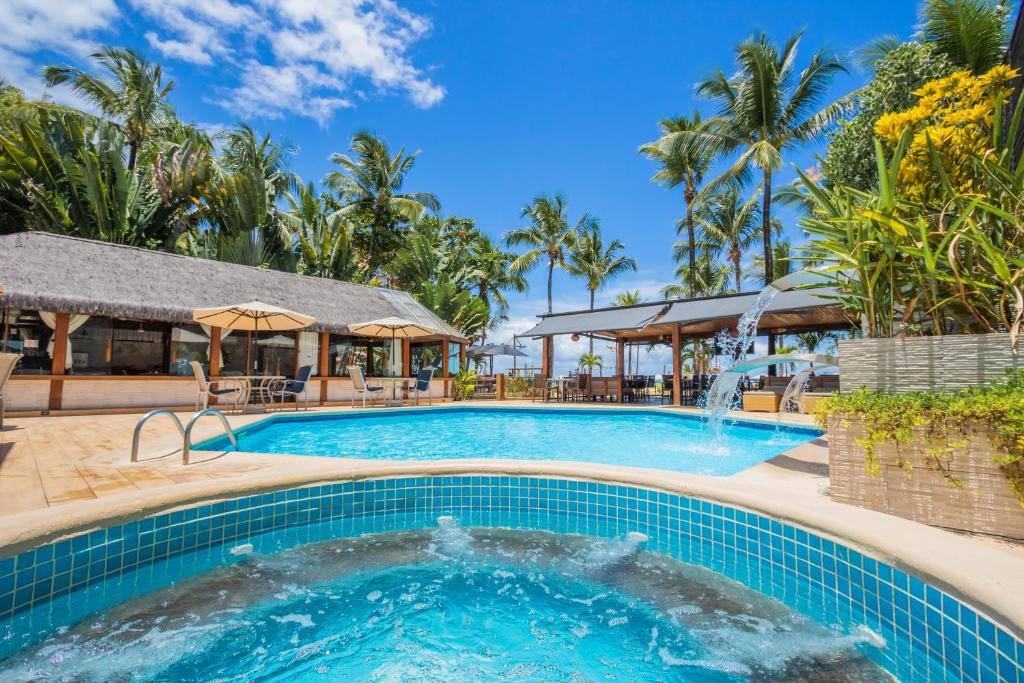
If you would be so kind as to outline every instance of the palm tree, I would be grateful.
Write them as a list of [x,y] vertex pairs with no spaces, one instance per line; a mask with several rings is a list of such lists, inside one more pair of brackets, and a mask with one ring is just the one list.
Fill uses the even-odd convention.
[[90,57],[108,73],[111,83],[71,66],[48,65],[43,72],[47,86],[65,84],[121,126],[129,149],[128,170],[134,170],[139,152],[143,144],[151,138],[156,130],[175,118],[173,110],[165,100],[175,85],[171,80],[164,84],[160,65],[151,63],[140,53],[130,49],[103,46]]
[[386,143],[371,132],[361,130],[353,136],[350,147],[353,156],[335,152],[329,159],[343,169],[329,173],[325,183],[338,193],[344,205],[338,214],[353,218],[357,215],[366,215],[371,230],[368,253],[371,270],[378,265],[375,261],[382,233],[393,229],[400,222],[413,223],[421,219],[426,211],[440,211],[440,203],[434,194],[422,192],[401,193],[406,175],[413,167],[419,151],[407,154],[404,146],[392,155]]
[[[681,263],[676,267],[675,274],[678,282],[665,286],[662,290],[662,295],[668,299],[694,298],[721,294],[729,292],[730,268],[726,265],[714,259],[711,254],[704,253],[696,260],[696,271],[691,273],[687,264]],[[691,282],[695,282],[695,288],[691,287]]]
[[282,215],[282,219],[293,235],[299,258],[299,273],[321,277],[341,279],[351,279],[355,272],[355,261],[352,246],[352,226],[341,217],[334,215],[326,205],[323,196],[317,194],[314,183],[300,187],[297,198],[289,193],[285,195],[290,209]]
[[629,306],[644,303],[644,300],[640,293],[640,289],[636,290],[627,290],[617,295],[612,302],[612,306]]
[[798,146],[817,139],[835,119],[845,106],[842,102],[834,103],[816,111],[818,104],[827,94],[828,88],[835,74],[846,70],[838,58],[823,50],[817,51],[802,71],[796,72],[795,60],[802,32],[787,40],[780,50],[763,33],[742,43],[736,50],[737,73],[730,77],[721,70],[713,77],[699,84],[697,90],[700,95],[719,102],[721,116],[707,131],[675,133],[681,144],[692,144],[719,153],[739,152],[738,158],[713,184],[736,179],[746,180],[755,169],[761,173],[761,238],[766,279],[770,281],[773,270],[771,204],[773,174],[783,167],[783,154]]
[[[617,239],[613,240],[605,248],[599,225],[595,224],[588,230],[582,232],[570,249],[570,256],[566,269],[572,276],[584,278],[589,295],[590,310],[594,308],[596,291],[601,288],[611,279],[627,271],[636,271],[638,262],[633,258],[617,254],[624,248],[624,244]],[[593,336],[589,340],[589,352],[593,354]]]
[[553,196],[540,195],[522,209],[521,216],[530,220],[530,225],[512,230],[505,234],[504,238],[508,246],[526,245],[532,247],[516,258],[510,267],[513,272],[524,273],[534,267],[543,258],[547,259],[547,313],[553,313],[553,273],[556,266],[564,268],[566,264],[566,255],[581,235],[599,224],[597,219],[585,213],[574,226],[570,225],[567,213],[567,201],[563,194],[557,193]]
[[837,340],[837,336],[834,332],[817,330],[794,334],[793,337],[796,341],[796,345],[805,352],[811,354],[817,353],[818,348],[825,344],[830,344],[834,345]]
[[239,121],[235,127],[221,132],[216,136],[220,143],[219,162],[234,173],[246,169],[256,169],[264,178],[271,187],[275,197],[282,197],[286,191],[297,190],[301,192],[302,184],[298,175],[288,169],[288,164],[297,151],[293,145],[274,143],[269,133],[260,138],[248,124]]
[[925,40],[931,43],[956,66],[980,74],[1003,62],[1008,40],[1008,18],[1010,14],[1005,3],[988,0],[928,0],[923,9],[921,31]]
[[757,215],[759,204],[756,192],[744,202],[737,184],[729,184],[703,202],[697,213],[696,220],[700,228],[701,240],[707,250],[715,254],[723,252],[733,267],[735,292],[742,291],[742,268],[741,263],[744,252],[758,240]]
[[468,279],[474,282],[478,295],[490,308],[494,305],[496,313],[503,314],[508,310],[508,301],[505,295],[506,290],[524,294],[529,290],[524,272],[513,270],[512,265],[516,258],[515,254],[500,249],[488,235],[478,234],[471,242],[468,252],[469,270]]
[[[703,182],[704,176],[714,158],[714,150],[706,146],[695,144],[693,140],[675,134],[684,132],[701,133],[709,131],[709,122],[703,120],[697,111],[691,117],[681,116],[660,121],[662,136],[656,141],[642,145],[639,152],[658,163],[660,168],[651,180],[672,188],[682,185],[686,209],[686,220],[678,226],[687,228],[689,251],[689,273],[696,273],[696,247],[693,205]],[[690,281],[690,289],[696,289],[696,281]]]

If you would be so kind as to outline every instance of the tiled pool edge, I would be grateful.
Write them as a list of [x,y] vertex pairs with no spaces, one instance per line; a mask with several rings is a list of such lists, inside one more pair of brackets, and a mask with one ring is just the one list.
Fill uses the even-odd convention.
[[451,475],[391,477],[297,488],[187,508],[78,536],[0,561],[0,616],[12,614],[15,599],[43,601],[99,579],[169,556],[274,529],[298,527],[327,519],[368,517],[375,513],[422,512],[429,517],[439,513],[497,509],[530,514],[561,512],[610,519],[650,533],[657,544],[685,536],[756,555],[781,571],[793,572],[860,606],[867,621],[889,619],[895,629],[902,623],[909,637],[949,660],[954,648],[973,647],[972,654],[955,661],[971,670],[977,660],[1014,673],[1004,680],[1019,680],[1024,644],[949,596],[878,560],[806,529],[731,505],[643,487],[543,476]]

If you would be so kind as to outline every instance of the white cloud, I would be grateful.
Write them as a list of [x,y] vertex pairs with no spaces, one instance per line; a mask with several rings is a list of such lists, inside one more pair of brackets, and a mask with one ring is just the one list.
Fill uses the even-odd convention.
[[112,27],[120,14],[114,0],[77,0],[73,2],[56,2],[33,0],[0,0],[0,72],[0,76],[20,88],[30,97],[38,97],[43,93],[42,66],[34,57],[40,52],[50,50],[79,59],[92,51],[98,36]]
[[236,115],[278,118],[286,114],[303,115],[326,125],[336,110],[353,106],[352,97],[361,98],[365,89],[353,87],[355,82],[367,82],[380,93],[402,92],[417,106],[426,108],[439,104],[446,92],[412,64],[406,52],[432,30],[427,18],[412,13],[389,0],[259,0],[251,7],[223,0],[195,3],[190,0],[130,0],[131,4],[159,26],[159,32],[147,32],[147,40],[166,57],[201,64],[229,63],[239,79],[218,89],[213,100]]

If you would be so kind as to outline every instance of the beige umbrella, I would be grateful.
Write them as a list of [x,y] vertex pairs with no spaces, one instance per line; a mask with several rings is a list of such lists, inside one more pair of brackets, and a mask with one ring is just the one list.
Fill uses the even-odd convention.
[[[214,327],[256,332],[257,336],[260,331],[285,331],[305,328],[314,323],[315,319],[309,316],[258,301],[242,304],[193,310],[193,321]],[[246,367],[249,367],[251,352],[251,340],[246,352]]]
[[349,324],[348,328],[354,333],[366,336],[383,337],[390,335],[392,339],[392,349],[397,338],[412,338],[442,334],[440,331],[422,324],[397,317],[388,317],[382,319],[361,323]]
[[285,331],[305,328],[316,322],[313,317],[257,301],[247,303],[220,307],[193,309],[193,321],[216,327],[250,331]]

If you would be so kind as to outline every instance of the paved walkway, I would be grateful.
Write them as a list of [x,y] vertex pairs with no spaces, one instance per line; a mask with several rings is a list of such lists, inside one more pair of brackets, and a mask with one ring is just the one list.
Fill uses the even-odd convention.
[[[171,420],[163,416],[152,418],[143,429],[139,463],[130,463],[130,449],[133,430],[140,414],[9,418],[0,432],[0,516],[135,491],[205,480],[221,480],[233,476],[294,466],[289,456],[214,457],[210,454],[194,453],[192,466],[182,466],[180,453],[181,439]],[[193,443],[219,434],[222,428],[215,418],[198,423]],[[230,423],[236,428],[264,418],[265,414],[228,416]],[[808,416],[787,416],[789,422],[810,423]],[[348,408],[324,408],[310,412],[334,412]],[[522,401],[509,401],[501,405],[531,405]],[[766,419],[764,413],[747,416]],[[181,413],[182,422],[191,414]]]

